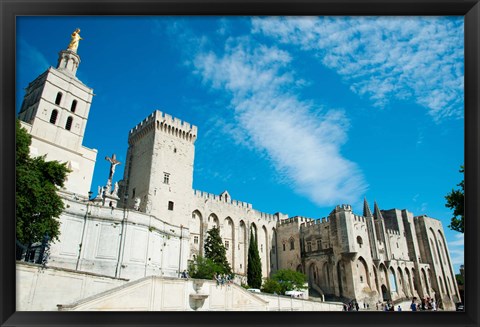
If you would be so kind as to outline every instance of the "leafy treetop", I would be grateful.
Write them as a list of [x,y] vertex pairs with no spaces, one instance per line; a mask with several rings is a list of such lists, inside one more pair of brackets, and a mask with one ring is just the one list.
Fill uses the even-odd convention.
[[[448,227],[453,230],[459,232],[464,233],[464,186],[465,184],[463,179],[457,186],[460,186],[460,189],[454,190],[454,189],[444,197],[448,202],[444,205],[453,210],[453,216],[451,219],[451,223]],[[460,173],[464,173],[464,167],[462,164],[460,171]]]
[[29,147],[31,143],[31,137],[25,129],[21,128],[20,122],[17,119],[16,126],[16,237],[19,242],[28,245],[42,241],[46,234],[53,240],[57,240],[60,233],[58,218],[64,209],[64,205],[61,198],[57,193],[58,188],[63,186],[67,175],[70,171],[65,164],[57,161],[46,161],[45,156],[33,158],[29,157]]

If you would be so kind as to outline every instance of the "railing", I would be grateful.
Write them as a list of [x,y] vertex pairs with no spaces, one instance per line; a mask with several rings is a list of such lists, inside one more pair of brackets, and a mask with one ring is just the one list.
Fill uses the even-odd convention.
[[45,265],[47,263],[49,255],[49,247],[50,249],[49,242],[50,238],[46,234],[41,243],[35,243],[29,246],[23,244],[16,239],[16,260],[28,262]]

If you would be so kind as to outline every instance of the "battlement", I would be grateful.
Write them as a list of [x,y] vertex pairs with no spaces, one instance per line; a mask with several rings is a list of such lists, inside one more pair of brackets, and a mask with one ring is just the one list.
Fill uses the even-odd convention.
[[306,228],[313,226],[320,225],[326,225],[330,223],[327,216],[327,218],[315,219],[308,221],[303,225]]
[[351,205],[347,204],[343,204],[341,205],[337,205],[334,211],[336,212],[341,211],[352,211],[352,209]]
[[233,206],[241,208],[248,209],[252,213],[254,217],[265,220],[270,221],[278,221],[280,214],[270,214],[262,212],[252,208],[252,204],[236,200],[232,200],[231,198],[223,196],[197,190],[194,190],[194,195],[198,198],[204,199],[209,201],[216,202]]
[[354,220],[360,222],[365,222],[365,218],[364,216],[354,215]]
[[388,229],[386,230],[387,232],[387,234],[392,235],[398,235],[398,236],[400,235],[400,231]]
[[296,223],[306,223],[314,221],[316,219],[299,216],[295,216],[293,217],[279,221],[279,225],[281,226]]
[[197,126],[190,124],[158,110],[156,110],[129,131],[129,142],[145,135],[146,133],[154,128],[158,131],[194,143],[197,136]]
[[254,214],[261,219],[267,220],[270,221],[277,221],[277,223],[279,219],[277,215],[271,214],[266,213],[258,211],[258,210],[253,209]]
[[234,206],[241,207],[248,209],[252,209],[252,204],[223,197],[221,195],[217,195],[210,193],[202,191],[196,190],[194,190],[194,196],[208,200],[216,202],[220,202],[229,204]]

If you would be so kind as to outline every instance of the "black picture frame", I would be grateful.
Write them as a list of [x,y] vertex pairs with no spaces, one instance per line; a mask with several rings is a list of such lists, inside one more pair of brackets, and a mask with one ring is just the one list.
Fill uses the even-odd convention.
[[[1,83],[0,138],[1,149],[0,173],[1,189],[0,206],[1,210],[0,223],[1,242],[0,259],[0,321],[3,326],[150,326],[168,326],[191,325],[299,326],[392,325],[421,326],[429,325],[454,326],[477,326],[479,322],[478,304],[479,290],[478,276],[479,238],[480,231],[478,223],[480,198],[478,191],[479,174],[480,84],[479,64],[480,52],[480,6],[477,0],[396,0],[392,1],[382,0],[246,0],[197,0],[102,1],[74,0],[0,0],[1,29],[0,70]],[[429,15],[460,15],[465,17],[465,190],[466,197],[465,268],[466,273],[465,312],[412,313],[407,311],[401,314],[391,313],[361,312],[349,314],[341,312],[255,312],[251,313],[233,312],[137,312],[104,312],[100,313],[82,312],[15,312],[15,200],[14,196],[15,182],[15,133],[15,18],[22,15]]]

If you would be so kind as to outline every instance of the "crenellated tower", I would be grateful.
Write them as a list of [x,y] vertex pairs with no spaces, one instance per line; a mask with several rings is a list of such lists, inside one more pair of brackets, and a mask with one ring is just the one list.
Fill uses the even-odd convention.
[[129,146],[127,152],[122,191],[127,207],[134,207],[138,210],[153,215],[162,220],[178,226],[182,225],[187,226],[191,217],[191,198],[193,198],[193,179],[194,145],[197,135],[197,127],[159,111],[155,111],[130,131],[128,140]]
[[64,187],[65,191],[86,197],[90,189],[97,153],[97,149],[90,149],[83,146],[83,140],[93,96],[93,89],[85,85],[75,76],[80,62],[80,56],[70,47],[60,52],[56,69],[51,67],[28,85],[18,116],[23,126],[32,135],[32,143],[30,149],[31,157],[46,155],[46,160],[56,160],[67,163],[72,172],[68,174]]

